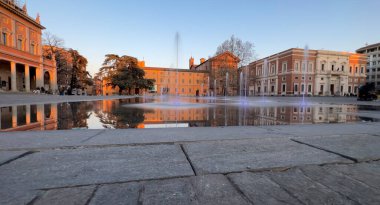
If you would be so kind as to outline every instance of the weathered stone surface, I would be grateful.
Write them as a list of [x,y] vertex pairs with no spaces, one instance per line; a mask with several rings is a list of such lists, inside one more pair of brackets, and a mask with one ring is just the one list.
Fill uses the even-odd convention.
[[283,167],[289,167],[310,164],[318,164],[336,162],[352,162],[348,160],[333,154],[328,153],[320,150],[285,139],[273,138],[268,139],[254,140],[242,140],[218,142],[191,143],[184,145],[184,147],[198,174],[219,173],[226,173],[231,172],[264,169]]
[[27,190],[22,188],[24,187],[13,187],[5,186],[2,184],[0,184],[0,204],[3,205],[14,205],[27,204],[33,200],[37,195],[41,193],[41,191],[35,190]]
[[240,174],[232,174],[228,175],[231,179],[238,187],[249,199],[254,204],[269,204],[273,205],[290,204],[295,204],[293,205],[301,204],[297,199],[293,197],[277,184],[270,179],[264,174],[244,172]]
[[311,166],[302,168],[301,169],[306,176],[319,183],[340,194],[345,196],[350,199],[360,204],[379,204],[380,200],[380,189],[375,189],[361,182],[342,174],[335,172],[329,171],[323,168],[318,168]]
[[16,158],[26,153],[27,152],[21,151],[0,151],[0,165],[7,162],[8,161]]
[[88,187],[67,188],[50,190],[43,194],[41,198],[37,199],[34,204],[35,205],[85,205],[88,200],[89,200],[91,196],[94,191],[95,186],[86,186]]
[[138,203],[140,192],[142,190],[142,186],[140,183],[136,183],[132,182],[132,183],[119,184],[105,185],[99,187],[94,196],[91,200],[89,204],[92,205],[102,205],[106,204],[119,205],[137,205]]
[[54,148],[72,146],[78,146],[82,145],[84,141],[102,132],[102,130],[69,130],[65,131],[48,131],[38,132],[34,131],[28,132],[17,132],[1,133],[0,138],[0,150],[21,149],[29,149]]
[[318,147],[354,158],[360,161],[372,160],[376,159],[380,159],[380,137],[368,135],[364,135],[360,136],[328,136],[322,137],[300,138],[296,139],[302,142],[308,144]]
[[[350,200],[346,197],[339,194],[324,186],[319,183],[312,180],[304,175],[301,170],[297,169],[293,169],[288,171],[279,173],[269,173],[268,176],[275,182],[290,193],[304,204],[343,204],[341,205],[350,204],[358,204]],[[314,173],[318,173],[319,167],[312,167],[317,171]]]
[[169,177],[188,176],[194,174],[188,162],[180,147],[175,145],[157,145],[155,146],[143,146],[129,147],[107,148],[100,148],[69,150],[51,151],[46,151],[27,156],[11,163],[0,167],[0,183],[4,186],[24,186],[34,188],[50,188],[101,183],[120,182],[133,180],[154,179]]
[[159,205],[163,204],[167,205],[186,204],[219,204],[223,205],[238,204],[250,204],[229,182],[225,176],[221,175],[209,175],[207,176],[202,176],[181,178],[164,180],[159,180],[136,183],[129,183],[118,185],[106,185],[100,188],[95,195],[89,204],[104,204],[104,202],[108,204],[142,204]]
[[348,165],[333,165],[323,167],[330,172],[332,171],[340,173],[354,179],[366,184],[367,185],[380,190],[380,163],[378,162],[373,162],[369,163],[352,164]]

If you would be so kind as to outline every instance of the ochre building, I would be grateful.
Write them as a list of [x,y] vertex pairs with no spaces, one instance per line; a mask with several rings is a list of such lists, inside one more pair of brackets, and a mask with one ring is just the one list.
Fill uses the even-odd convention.
[[316,96],[340,96],[354,94],[356,95],[360,86],[366,84],[366,73],[367,55],[343,52],[320,50],[309,50],[305,51],[304,49],[293,48],[251,63],[248,67],[249,71],[249,95],[270,95],[274,96],[278,95],[287,96],[307,95]]
[[40,18],[38,14],[36,19],[29,16],[25,4],[22,8],[13,1],[7,0],[0,0],[0,91],[29,92],[38,88],[44,88],[53,91],[57,90],[57,73],[56,66],[54,61],[43,58],[42,43],[42,30],[45,29],[40,23]]
[[[132,94],[142,94],[165,95],[194,96],[212,96],[216,94],[217,96],[226,95],[237,95],[237,71],[239,59],[229,52],[224,53],[216,56],[207,60],[202,58],[199,65],[194,65],[194,59],[190,57],[189,65],[189,69],[179,69],[155,67],[146,67],[144,61],[139,61],[139,67],[145,71],[145,79],[155,79],[154,86],[149,91],[134,89]],[[103,80],[103,95],[117,95],[119,92],[118,88],[113,89],[111,86],[107,86],[107,81]],[[228,77],[228,84],[226,84],[227,79],[226,76]]]

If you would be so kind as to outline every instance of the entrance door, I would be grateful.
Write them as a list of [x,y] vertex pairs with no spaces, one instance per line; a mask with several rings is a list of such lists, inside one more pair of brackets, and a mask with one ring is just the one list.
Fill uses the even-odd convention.
[[331,95],[334,95],[335,93],[334,88],[334,84],[332,84],[331,83],[330,88]]

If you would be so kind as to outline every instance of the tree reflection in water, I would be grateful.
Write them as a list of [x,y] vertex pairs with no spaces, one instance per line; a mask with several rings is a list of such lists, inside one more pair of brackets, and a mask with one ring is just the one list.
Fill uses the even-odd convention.
[[94,106],[93,102],[74,102],[70,103],[62,103],[58,105],[58,129],[60,130],[65,129],[84,128],[88,128],[87,120],[88,120],[92,113],[93,107]]
[[100,121],[104,126],[106,128],[124,129],[131,128],[138,128],[139,125],[144,122],[145,118],[145,113],[150,113],[154,110],[149,110],[137,108],[132,108],[123,106],[124,104],[139,103],[143,103],[143,99],[139,98],[134,98],[130,99],[124,99],[109,101],[103,101],[99,103],[104,103],[102,107],[107,109],[96,109],[95,113],[100,120]]

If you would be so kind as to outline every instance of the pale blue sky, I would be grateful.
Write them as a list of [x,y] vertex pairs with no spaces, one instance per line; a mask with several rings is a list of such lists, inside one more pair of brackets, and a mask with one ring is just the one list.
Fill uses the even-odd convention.
[[29,15],[35,17],[38,11],[41,16],[41,21],[48,31],[64,39],[65,46],[79,50],[89,61],[88,71],[95,73],[101,66],[105,54],[110,53],[135,56],[146,61],[147,66],[154,66],[171,67],[175,66],[175,32],[179,32],[181,36],[180,55],[180,67],[188,69],[188,60],[191,55],[198,61],[202,57],[209,57],[215,53],[217,46],[233,34],[245,41],[252,41],[255,45],[255,50],[259,58],[294,47],[304,47],[307,43],[311,49],[320,49],[346,51],[353,51],[367,43],[376,43],[380,41],[380,29],[378,16],[380,5],[380,0],[250,0],[118,0],[28,0]]

